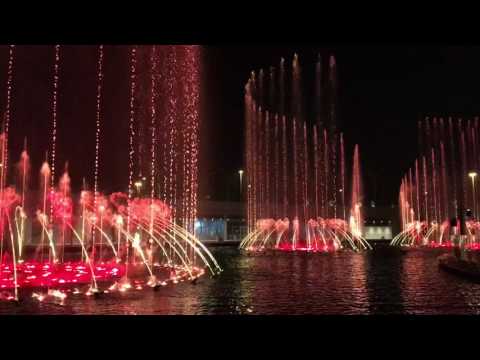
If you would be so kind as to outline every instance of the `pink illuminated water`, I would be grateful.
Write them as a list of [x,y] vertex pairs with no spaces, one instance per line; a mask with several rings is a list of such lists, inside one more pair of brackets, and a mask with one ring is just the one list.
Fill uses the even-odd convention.
[[[439,246],[443,247],[455,237],[466,236],[467,240],[464,246],[468,248],[475,248],[480,241],[479,232],[476,225],[472,226],[478,222],[478,210],[479,192],[475,190],[479,171],[478,150],[479,129],[478,118],[468,119],[454,119],[450,117],[447,122],[442,118],[427,118],[418,124],[420,152],[419,158],[415,161],[414,168],[408,170],[401,183],[399,199],[400,203],[400,215],[402,219],[403,234],[399,235],[404,244],[427,246]],[[412,228],[422,228],[417,235],[411,234]],[[452,221],[458,225],[453,227],[449,225]],[[440,226],[436,224],[448,224]]]
[[[63,46],[55,45],[52,49],[52,62],[44,64],[53,70],[51,81],[51,118],[48,149],[45,161],[39,170],[40,182],[38,198],[31,197],[30,176],[31,166],[26,144],[16,167],[16,186],[8,184],[8,126],[17,126],[14,118],[10,119],[10,102],[15,81],[14,72],[14,46],[10,47],[7,77],[7,110],[4,131],[0,136],[1,163],[0,178],[0,289],[14,289],[13,299],[18,299],[18,288],[55,288],[62,285],[90,284],[92,290],[97,290],[97,283],[121,280],[124,286],[129,284],[129,266],[133,272],[139,265],[144,275],[149,275],[149,286],[155,286],[165,279],[155,280],[154,270],[160,267],[185,274],[171,277],[174,283],[184,279],[195,279],[204,273],[203,266],[214,274],[222,270],[208,251],[193,235],[198,197],[199,126],[201,49],[194,45],[137,46],[126,47],[130,62],[125,72],[129,81],[130,104],[125,136],[128,140],[128,148],[124,149],[129,161],[124,164],[128,180],[123,192],[102,195],[102,178],[110,175],[103,172],[102,164],[112,160],[104,159],[102,131],[103,121],[111,115],[104,114],[103,93],[105,80],[104,73],[110,54],[107,47],[98,46],[96,66],[92,71],[96,74],[96,86],[91,96],[95,99],[95,118],[88,119],[95,127],[94,156],[91,166],[93,188],[87,185],[86,177],[68,169],[68,162],[62,175],[58,176],[58,156],[69,159],[61,145],[67,120],[57,113],[64,96],[62,92],[63,70],[67,57]],[[72,191],[72,184],[82,179],[84,184],[79,199]],[[65,247],[74,248],[73,260],[66,261]],[[143,150],[148,142],[151,148],[148,154]],[[42,153],[45,149],[35,149],[28,150]]]

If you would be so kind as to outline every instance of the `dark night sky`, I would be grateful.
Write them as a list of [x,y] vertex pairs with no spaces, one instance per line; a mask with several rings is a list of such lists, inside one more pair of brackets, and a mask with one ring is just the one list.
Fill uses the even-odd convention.
[[[350,45],[325,47],[321,45],[275,46],[259,44],[252,45],[208,46],[204,47],[204,64],[202,92],[203,122],[201,130],[200,195],[225,200],[238,198],[238,169],[243,166],[243,98],[244,86],[250,71],[278,64],[281,56],[290,62],[295,51],[299,54],[303,70],[303,78],[314,77],[313,67],[317,53],[327,56],[332,53],[337,57],[340,101],[339,114],[346,142],[351,147],[355,142],[360,145],[367,196],[385,204],[396,202],[400,177],[413,162],[416,154],[416,121],[426,115],[468,115],[480,113],[480,47],[470,47]],[[67,46],[62,52],[64,59],[60,75],[59,116],[59,163],[69,160],[74,190],[80,186],[83,174],[93,174],[95,115],[96,46]],[[51,101],[53,46],[18,46],[17,51],[16,76],[14,86],[11,131],[11,156],[17,161],[23,141],[23,136],[27,136],[33,159],[33,169],[36,173],[44,156],[49,137]],[[104,148],[101,187],[107,191],[122,190],[127,181],[127,160],[129,88],[128,77],[128,48],[120,46],[107,46],[105,58]],[[5,82],[8,47],[0,46],[0,107],[5,108]]]
[[209,124],[217,128],[209,133],[210,157],[215,160],[210,162],[208,168],[212,175],[221,172],[229,174],[234,185],[236,173],[243,160],[241,149],[243,138],[243,90],[250,71],[277,65],[282,55],[290,62],[295,52],[299,53],[303,79],[314,76],[314,64],[316,56],[319,52],[325,57],[332,53],[337,57],[340,103],[339,114],[347,145],[351,147],[357,142],[360,146],[365,187],[367,198],[374,199],[380,204],[396,203],[401,175],[412,165],[417,153],[417,120],[427,115],[467,115],[480,113],[480,47],[397,46],[349,45],[332,47],[314,46],[277,46],[259,45],[250,46],[209,47],[206,65],[215,80],[208,83],[213,98]]

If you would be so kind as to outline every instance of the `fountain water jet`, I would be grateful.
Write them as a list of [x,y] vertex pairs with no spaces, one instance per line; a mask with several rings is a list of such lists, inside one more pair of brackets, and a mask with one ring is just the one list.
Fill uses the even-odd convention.
[[463,248],[474,249],[480,248],[478,236],[479,222],[477,209],[478,195],[475,191],[475,181],[479,167],[477,156],[479,135],[478,118],[465,121],[459,119],[455,122],[453,118],[449,117],[446,123],[443,118],[435,118],[431,119],[427,117],[424,121],[419,121],[418,125],[420,154],[414,165],[414,169],[409,169],[401,182],[399,197],[399,202],[402,231],[393,240],[390,244],[396,246],[421,247],[452,247],[457,246],[461,243]]
[[[26,146],[17,167],[21,181],[16,190],[6,186],[6,166],[2,166],[0,196],[1,254],[8,253],[9,260],[0,255],[0,290],[15,289],[14,299],[18,298],[18,290],[49,288],[48,293],[34,292],[34,299],[42,301],[49,297],[64,300],[67,293],[93,295],[100,293],[100,287],[114,282],[107,291],[132,289],[129,279],[146,278],[145,284],[154,287],[190,280],[195,281],[207,271],[216,276],[222,269],[207,248],[193,235],[197,204],[200,67],[200,46],[135,46],[130,49],[130,93],[128,187],[127,192],[104,195],[100,192],[101,185],[102,131],[102,94],[104,57],[109,55],[102,45],[98,47],[95,130],[95,158],[93,164],[93,191],[88,189],[85,179],[79,202],[72,191],[67,167],[62,177],[57,176],[57,152],[64,151],[56,145],[63,128],[56,126],[63,120],[57,115],[58,102],[64,97],[59,92],[63,48],[58,45],[54,47],[52,109],[50,136],[50,150],[40,170],[41,198],[33,211],[25,205],[29,188],[28,177],[30,166]],[[35,246],[40,256],[36,260],[28,259],[25,225],[28,221],[40,229],[37,239],[33,234],[29,242]],[[0,137],[2,165],[6,164],[8,152],[8,133],[6,127]],[[145,131],[151,129],[150,162],[144,162]],[[67,249],[67,239],[71,232],[76,242]],[[73,251],[77,251],[79,245],[81,259],[71,260]],[[151,197],[145,197],[143,189],[149,187]],[[151,177],[149,185],[143,175],[150,173]],[[2,240],[5,235],[9,236],[10,246]],[[45,245],[49,251],[48,261],[44,255]],[[89,286],[86,292],[79,290],[82,285]],[[136,289],[140,290],[139,280],[135,280]],[[13,80],[9,77],[9,92]]]
[[[362,237],[361,195],[359,153],[358,145],[355,150],[352,188],[348,190],[345,185],[346,174],[345,153],[343,134],[338,133],[336,109],[337,104],[336,63],[332,56],[329,61],[328,72],[328,110],[325,119],[320,97],[323,89],[320,56],[316,67],[315,110],[312,119],[305,110],[299,57],[295,54],[292,65],[291,80],[291,105],[288,113],[285,104],[285,71],[283,58],[280,67],[280,99],[278,104],[265,104],[263,72],[259,73],[258,79],[253,71],[245,87],[245,107],[246,139],[248,223],[249,233],[241,243],[240,248],[250,251],[273,249],[289,251],[334,251],[343,247],[358,250],[369,249],[370,245]],[[352,194],[351,213],[347,219],[346,194],[349,190]],[[275,91],[270,77],[270,91]],[[279,129],[277,119],[281,119],[281,130]],[[337,218],[342,208],[341,219]],[[313,128],[308,124],[313,121]],[[280,170],[280,156],[282,165]]]

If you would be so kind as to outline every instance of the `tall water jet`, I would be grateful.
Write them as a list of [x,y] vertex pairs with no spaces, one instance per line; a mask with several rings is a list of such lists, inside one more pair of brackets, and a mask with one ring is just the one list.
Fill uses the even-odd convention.
[[59,254],[61,262],[64,262],[65,246],[66,242],[67,222],[71,221],[72,211],[72,201],[70,197],[71,188],[70,187],[70,177],[68,173],[68,165],[66,165],[64,173],[60,179],[59,184],[59,193],[55,194],[56,198],[53,203],[54,203],[54,211],[58,220],[61,222],[61,241]]
[[322,61],[320,53],[318,59],[316,66],[315,83],[315,88],[314,111],[316,122],[317,127],[319,132],[321,133],[323,126],[323,118],[322,114],[323,109],[322,104],[322,98],[323,94],[322,87]]
[[[216,276],[222,269],[207,248],[192,234],[196,216],[198,181],[200,66],[200,48],[196,46],[136,46],[129,48],[130,62],[130,102],[127,134],[130,146],[125,150],[129,160],[127,169],[128,181],[126,193],[102,194],[102,157],[104,148],[102,135],[102,91],[104,83],[104,46],[98,46],[96,69],[97,78],[95,115],[90,123],[95,126],[95,149],[92,164],[93,189],[88,187],[84,177],[79,202],[72,189],[67,165],[63,176],[58,177],[58,150],[57,141],[63,134],[58,109],[60,78],[60,52],[69,51],[57,45],[54,49],[53,67],[53,84],[49,151],[40,170],[40,185],[36,213],[28,205],[30,162],[25,148],[17,167],[17,188],[6,187],[8,148],[7,123],[0,138],[1,166],[0,216],[3,234],[7,236],[1,243],[1,253],[8,252],[8,259],[1,256],[0,272],[3,276],[0,280],[0,289],[15,289],[13,299],[18,299],[18,288],[46,288],[64,299],[71,286],[89,286],[86,292],[75,289],[73,294],[96,295],[101,293],[100,287],[112,284],[105,292],[126,291],[135,285],[135,290],[141,290],[143,284],[155,288],[188,280],[195,281],[207,271]],[[38,237],[30,234],[29,242],[37,247],[38,259],[27,259],[28,252],[23,252],[26,241],[25,223],[29,217],[33,218],[33,226],[39,228]],[[145,161],[144,145],[147,128],[150,132],[150,161]],[[270,145],[267,149],[271,160],[273,131],[266,133]],[[133,284],[117,282],[123,278],[135,280]],[[80,260],[70,260],[80,248]],[[67,260],[66,246],[70,236],[71,241]],[[47,295],[38,295],[33,297],[41,302]],[[268,195],[271,200],[274,186],[269,186]],[[145,174],[150,174],[150,182],[146,182]],[[148,281],[139,280],[146,274]],[[10,53],[13,60],[13,46]],[[47,248],[48,260],[44,253]]]
[[[291,77],[292,94],[290,107],[284,105],[286,74],[282,58],[279,73],[279,98],[277,102],[265,103],[264,99],[272,98],[272,94],[258,95],[257,89],[265,90],[261,75],[257,81],[253,71],[245,87],[246,162],[248,194],[247,199],[247,209],[249,233],[241,243],[241,248],[251,251],[270,249],[290,251],[333,251],[343,248],[362,250],[370,247],[362,236],[361,211],[359,183],[360,173],[358,146],[356,152],[354,191],[356,204],[347,204],[345,151],[343,135],[337,133],[336,94],[323,95],[321,89],[336,93],[336,65],[334,58],[330,57],[328,84],[322,87],[320,56],[316,68],[316,86],[313,115],[305,112],[299,56],[295,54],[292,64]],[[328,98],[328,126],[323,126],[321,119],[322,107],[321,98]],[[347,218],[347,208],[352,209],[353,222]]]
[[337,87],[336,64],[335,57],[332,55],[329,62],[329,83],[331,87],[329,93],[330,97],[329,106],[329,127],[331,140],[330,144],[331,148],[330,152],[331,168],[335,170],[332,173],[331,180],[332,180],[331,184],[333,191],[331,192],[332,196],[333,213],[333,217],[337,219],[337,148],[338,144],[337,123]]
[[18,255],[19,261],[22,261],[23,248],[25,241],[25,235],[26,208],[25,210],[28,183],[30,170],[30,159],[28,154],[26,150],[26,140],[24,149],[20,157],[20,161],[17,163],[17,167],[18,181],[20,183],[17,187],[21,189],[21,202],[20,207],[17,208],[15,212],[15,221],[17,238],[18,250]]
[[354,151],[353,165],[352,176],[352,196],[351,203],[352,207],[350,211],[350,226],[354,235],[360,236],[363,232],[363,220],[361,214],[361,209],[363,201],[363,194],[361,180],[360,160],[359,149],[358,145],[356,145]]
[[[9,49],[9,56],[7,74],[7,78],[6,89],[7,89],[5,110],[4,117],[4,121],[2,125],[2,130],[0,136],[0,189],[0,196],[4,197],[4,193],[7,180],[8,162],[8,142],[11,111],[11,100],[14,63],[14,54],[15,46],[10,44]],[[3,211],[3,205],[0,209],[0,264],[3,263],[4,238],[5,232],[5,221],[4,219],[6,215]]]
[[279,184],[281,176],[280,169],[280,149],[279,118],[278,113],[275,117],[274,141],[274,158],[275,156],[274,165],[274,207],[275,205],[274,213],[275,217],[279,217],[280,197],[280,191]]
[[[342,201],[341,201],[343,213],[343,218],[346,222],[346,214],[345,191],[345,157],[343,137],[343,132],[340,135],[340,178],[341,182],[340,187],[340,192]],[[354,154],[354,165],[353,178],[358,177],[357,181],[360,182],[360,167],[358,151],[358,146],[356,146]],[[356,171],[358,166],[358,175],[355,174],[355,169]],[[355,185],[353,185],[351,189],[355,189]],[[355,164],[357,160],[358,164]]]
[[[97,96],[96,101],[95,134],[95,150],[94,173],[94,204],[93,202],[94,209],[98,209],[99,181],[100,157],[100,147],[101,141],[100,141],[102,125],[102,97],[103,75],[104,50],[103,45],[99,45],[98,49],[97,72]],[[92,259],[95,260],[96,238],[97,230],[92,226]],[[100,232],[100,260],[103,247],[103,237]],[[102,231],[103,225],[103,211],[101,211],[100,226],[100,231]]]
[[[56,154],[57,142],[57,110],[58,106],[57,102],[58,98],[59,74],[60,58],[60,45],[55,45],[54,70],[53,80],[52,103],[52,114],[51,137],[50,166],[51,169],[50,174],[51,185],[50,186],[50,193],[54,194],[55,178]],[[50,221],[53,217],[53,208],[51,205],[50,210]]]
[[330,216],[331,212],[329,208],[331,204],[329,198],[329,181],[331,176],[330,172],[330,168],[329,155],[330,155],[329,142],[328,134],[326,129],[324,129],[323,136],[323,168],[322,166],[324,182],[323,191],[323,195],[324,213],[323,211],[324,216],[328,218]]
[[313,125],[313,158],[314,170],[313,168],[314,176],[314,195],[315,217],[317,218],[319,215],[319,181],[318,154],[319,150],[318,145],[318,138],[317,125]]
[[280,116],[284,116],[285,114],[285,62],[284,58],[281,58],[280,65],[279,87],[279,95],[278,108],[278,112]]
[[480,224],[477,211],[478,195],[475,191],[475,181],[479,170],[476,155],[478,147],[478,137],[475,129],[478,129],[478,118],[464,120],[448,117],[448,123],[444,122],[443,118],[427,118],[419,123],[419,147],[421,152],[412,169],[409,169],[401,185],[399,195],[400,215],[402,219],[402,232],[392,240],[392,245],[410,246],[451,247],[460,245],[472,249],[480,248],[477,235],[480,229]]
[[44,248],[46,236],[48,239],[48,224],[47,207],[47,203],[49,191],[48,189],[50,184],[51,171],[49,165],[47,161],[45,161],[42,166],[40,172],[40,181],[42,192],[42,196],[41,200],[42,208],[41,206],[42,211],[40,214],[39,218],[42,230],[41,232],[40,249],[40,261],[44,261]]

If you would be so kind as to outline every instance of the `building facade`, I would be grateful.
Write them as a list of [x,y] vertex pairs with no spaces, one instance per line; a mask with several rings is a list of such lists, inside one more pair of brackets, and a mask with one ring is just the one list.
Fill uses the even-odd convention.
[[373,202],[367,207],[363,207],[364,215],[364,224],[363,235],[366,240],[371,241],[390,241],[400,232],[399,211],[397,206],[376,206]]
[[195,235],[202,241],[241,241],[247,234],[247,227],[245,215],[246,208],[244,203],[240,202],[222,202],[207,200],[199,200],[197,219],[195,225]]

